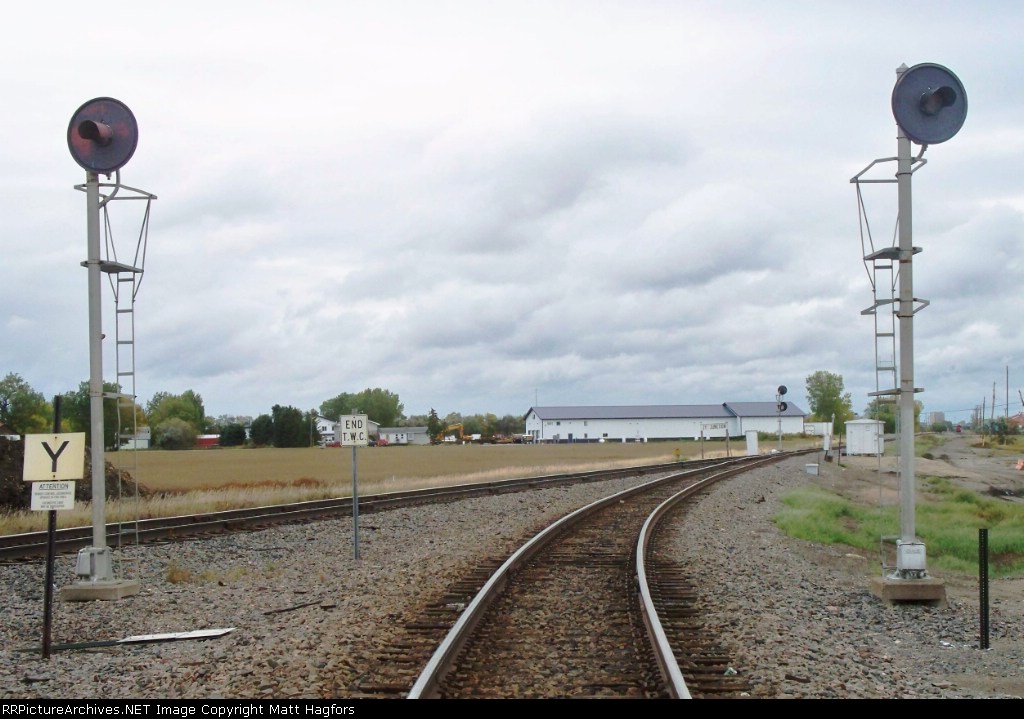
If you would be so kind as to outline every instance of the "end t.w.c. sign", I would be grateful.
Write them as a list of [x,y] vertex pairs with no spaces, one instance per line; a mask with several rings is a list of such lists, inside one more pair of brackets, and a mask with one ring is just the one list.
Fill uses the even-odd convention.
[[341,417],[339,423],[341,442],[341,446],[364,446],[368,444],[369,440],[367,415],[350,415]]

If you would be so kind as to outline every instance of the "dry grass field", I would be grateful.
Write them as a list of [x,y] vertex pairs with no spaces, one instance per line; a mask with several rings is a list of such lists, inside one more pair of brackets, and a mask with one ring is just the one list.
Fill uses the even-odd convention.
[[[541,445],[454,445],[363,447],[356,449],[356,469],[360,487],[382,487],[386,485],[417,486],[456,481],[479,481],[548,474],[567,470],[668,462],[674,460],[677,448],[682,457],[700,457],[700,442],[651,442],[647,443],[625,443]],[[351,448],[249,449],[235,448],[185,451],[148,450],[137,453],[137,480],[153,492],[175,493],[261,486],[345,486],[351,484],[353,453]],[[119,466],[130,468],[133,460],[131,453],[113,453],[107,458]],[[705,442],[705,456],[717,456],[725,452],[725,442]],[[734,453],[743,448],[733,442],[730,447]]]
[[[160,516],[174,516],[351,495],[353,455],[352,448],[248,449],[226,448],[184,451],[151,450],[109,453],[106,460],[130,473],[152,496],[107,500],[106,522],[121,522]],[[725,441],[693,441],[671,442],[514,445],[456,445],[361,447],[355,450],[359,495],[443,485],[477,482],[647,464],[745,454],[745,442],[733,440],[727,446]],[[0,535],[46,529],[46,512],[15,512],[0,517]],[[58,527],[89,526],[92,522],[90,505],[79,503],[74,510],[58,511]],[[786,439],[785,449],[820,446],[820,439]]]

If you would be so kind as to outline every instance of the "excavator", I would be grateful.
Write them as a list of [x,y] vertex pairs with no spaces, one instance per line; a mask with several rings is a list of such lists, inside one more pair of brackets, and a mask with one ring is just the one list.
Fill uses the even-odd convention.
[[[464,443],[465,437],[462,423],[455,423],[447,426],[435,436],[435,441],[441,443],[454,443],[452,442]],[[457,440],[455,434],[449,435],[452,430],[457,430]]]

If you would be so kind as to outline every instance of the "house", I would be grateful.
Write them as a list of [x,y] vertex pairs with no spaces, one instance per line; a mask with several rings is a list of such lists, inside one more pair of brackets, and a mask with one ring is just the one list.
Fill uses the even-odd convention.
[[384,441],[388,444],[409,445],[430,445],[430,437],[428,433],[427,427],[413,427],[394,427],[380,428],[378,434],[378,438]]
[[7,424],[0,423],[0,438],[9,439],[7,440],[17,441],[21,439],[21,435],[15,433]]
[[320,437],[320,444],[321,446],[335,442],[337,438],[336,431],[336,421],[331,420],[318,414],[312,418],[313,425]]
[[531,407],[525,416],[527,434],[536,442],[568,442],[633,441],[741,437],[750,432],[799,434],[803,432],[806,413],[791,402],[780,412],[777,402],[739,402],[716,405],[654,405]]
[[151,445],[151,428],[147,426],[138,427],[134,435],[121,435],[122,439],[120,448],[126,450],[149,449]]

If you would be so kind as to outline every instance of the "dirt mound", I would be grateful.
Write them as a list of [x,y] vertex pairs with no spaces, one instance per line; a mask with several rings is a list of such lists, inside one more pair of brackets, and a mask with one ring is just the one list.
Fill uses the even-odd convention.
[[[31,490],[30,483],[23,480],[24,442],[0,438],[0,509],[11,510],[27,510],[31,504]],[[135,496],[136,484],[129,472],[116,469],[110,462],[105,462],[105,493],[108,498]],[[75,501],[89,502],[92,498],[91,451],[86,447],[85,455],[84,479],[76,481]],[[139,496],[146,496],[150,493],[140,484],[138,490]]]

